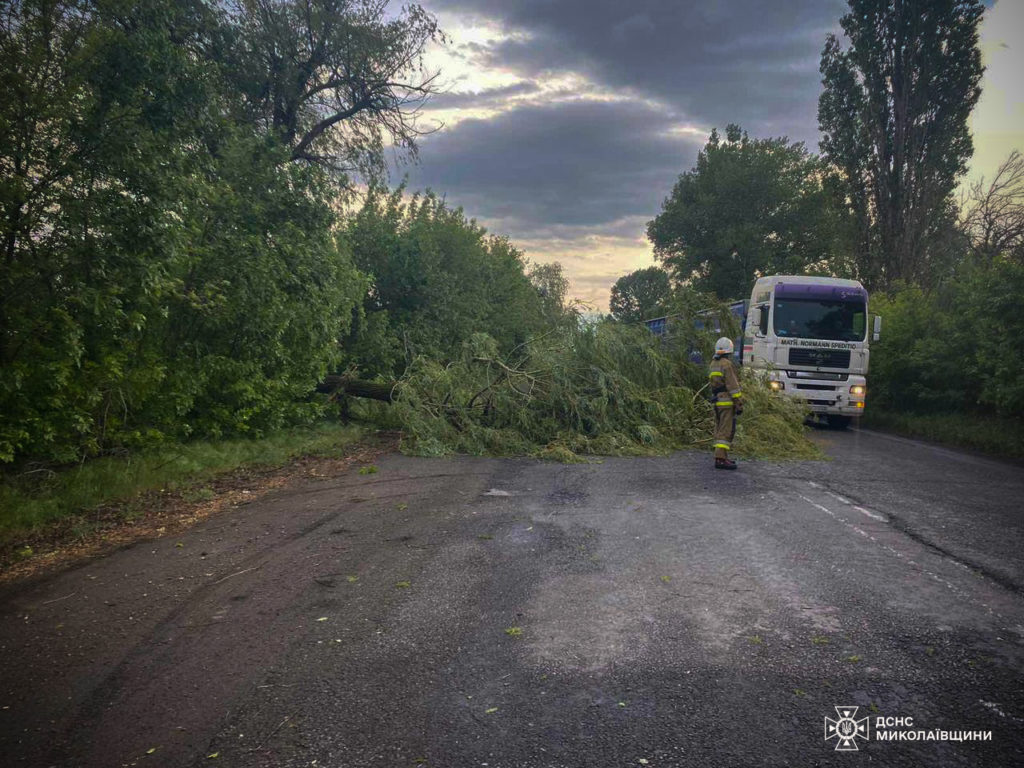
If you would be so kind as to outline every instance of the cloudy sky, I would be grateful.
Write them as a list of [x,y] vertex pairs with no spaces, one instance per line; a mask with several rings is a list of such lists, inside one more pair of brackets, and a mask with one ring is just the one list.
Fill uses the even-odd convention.
[[[606,309],[609,289],[619,276],[654,262],[644,231],[679,174],[691,167],[711,128],[735,121],[755,136],[787,136],[817,150],[816,104],[820,89],[819,56],[827,32],[835,30],[846,6],[844,0],[703,0],[423,0],[449,37],[448,45],[431,53],[430,66],[440,70],[446,92],[432,100],[425,118],[444,123],[443,129],[422,140],[420,164],[408,170],[412,189],[431,187],[494,232],[507,235],[535,261],[561,261],[571,281],[571,294]],[[977,150],[973,172],[990,174],[1013,147],[1024,147],[1024,0],[1000,0],[987,14],[981,35],[986,63],[985,94],[972,120]]]

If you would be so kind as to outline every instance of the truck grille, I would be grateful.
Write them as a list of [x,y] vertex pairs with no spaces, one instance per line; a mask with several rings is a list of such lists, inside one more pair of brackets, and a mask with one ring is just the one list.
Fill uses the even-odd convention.
[[844,368],[849,367],[851,357],[850,350],[832,350],[809,348],[798,348],[794,347],[789,349],[789,364],[821,367]]

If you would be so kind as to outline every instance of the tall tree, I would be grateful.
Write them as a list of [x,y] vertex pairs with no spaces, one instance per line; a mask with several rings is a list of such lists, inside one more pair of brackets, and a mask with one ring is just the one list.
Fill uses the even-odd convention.
[[529,266],[527,273],[530,283],[535,289],[541,300],[543,318],[545,322],[552,326],[567,322],[576,322],[578,305],[568,299],[569,281],[565,274],[562,266],[558,261],[550,263],[535,263]]
[[[345,363],[358,366],[363,375],[393,377],[418,355],[449,361],[460,356],[462,345],[478,333],[488,333],[505,353],[539,331],[555,303],[561,307],[566,285],[558,265],[537,265],[528,276],[525,257],[504,238],[492,236],[457,208],[449,208],[443,200],[430,192],[405,199],[403,186],[391,191],[371,187],[362,208],[349,221],[342,237],[357,266],[368,275],[371,283],[353,333],[344,340]],[[543,296],[537,287],[546,286]]]
[[170,219],[178,182],[196,167],[192,153],[180,151],[185,144],[198,142],[202,114],[212,101],[208,68],[180,45],[180,35],[196,25],[199,10],[194,4],[153,1],[136,5],[98,0],[19,0],[5,4],[0,17],[0,224],[4,252],[0,267],[0,461],[11,460],[18,451],[69,459],[97,445],[136,404],[141,393],[162,377],[161,367],[140,344],[168,307],[160,301],[176,290],[173,260],[183,251],[181,222]]
[[934,248],[946,233],[950,198],[973,150],[967,120],[980,95],[979,82],[983,71],[978,46],[978,24],[983,11],[979,0],[849,0],[850,11],[840,21],[850,46],[845,50],[835,35],[828,36],[821,59],[824,90],[818,103],[822,153],[842,174],[849,207],[858,224],[857,259],[860,275],[871,287],[885,287],[900,279],[921,280],[933,266]]
[[389,0],[232,0],[226,6],[234,41],[227,56],[232,81],[244,98],[249,111],[248,118],[259,122],[289,148],[293,159],[314,162],[339,171],[375,175],[384,169],[384,148],[389,145],[416,152],[417,138],[430,128],[418,123],[419,108],[436,90],[436,74],[426,70],[423,57],[427,43],[443,38],[433,17],[415,3],[396,11],[389,8]]
[[817,159],[800,144],[784,138],[752,139],[736,125],[729,125],[724,142],[715,129],[698,157],[696,167],[680,176],[658,216],[649,223],[647,232],[658,258],[678,282],[715,294],[724,299],[745,295],[757,275],[778,272],[835,271],[838,252],[835,247],[840,224],[827,177]]
[[611,289],[610,310],[615,319],[625,322],[635,322],[658,315],[672,294],[668,273],[659,267],[655,266],[635,271],[618,279]]

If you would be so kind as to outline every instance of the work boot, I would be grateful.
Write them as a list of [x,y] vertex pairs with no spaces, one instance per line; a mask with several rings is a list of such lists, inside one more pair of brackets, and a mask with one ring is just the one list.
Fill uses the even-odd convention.
[[737,463],[734,461],[727,458],[715,458],[715,468],[718,469],[734,470],[737,469]]

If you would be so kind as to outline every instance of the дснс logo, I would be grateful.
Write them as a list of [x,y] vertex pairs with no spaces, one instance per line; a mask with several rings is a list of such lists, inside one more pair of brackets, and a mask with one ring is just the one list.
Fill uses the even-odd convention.
[[836,739],[835,751],[859,751],[856,741],[857,737],[868,741],[869,735],[869,718],[855,719],[858,707],[854,706],[834,706],[839,719],[825,718],[825,740]]

